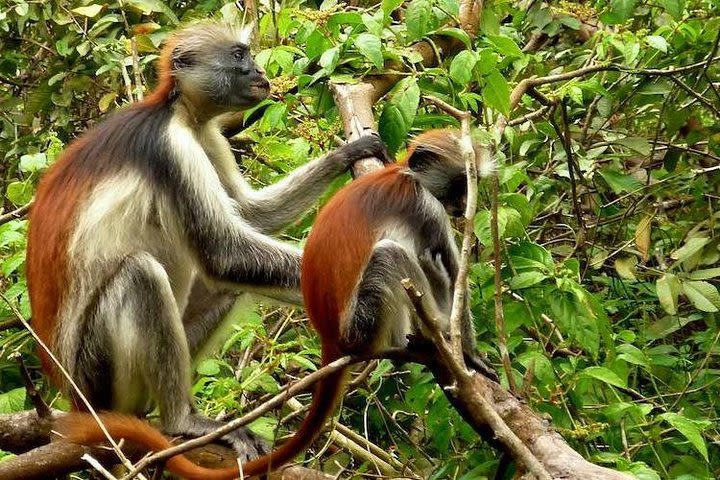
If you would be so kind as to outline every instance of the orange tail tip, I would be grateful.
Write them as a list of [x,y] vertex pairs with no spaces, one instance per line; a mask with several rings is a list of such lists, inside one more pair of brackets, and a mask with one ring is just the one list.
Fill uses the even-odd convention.
[[[99,417],[112,437],[118,440],[122,438],[156,452],[169,448],[173,445],[163,434],[146,422],[134,417],[115,413],[102,413]],[[106,439],[104,434],[93,417],[86,413],[70,413],[55,421],[54,428],[64,439],[70,442],[86,445],[101,443]],[[166,468],[173,473],[189,480],[230,480],[239,477],[239,471],[237,467],[218,469],[209,469],[200,467],[180,454],[169,459],[166,464]]]

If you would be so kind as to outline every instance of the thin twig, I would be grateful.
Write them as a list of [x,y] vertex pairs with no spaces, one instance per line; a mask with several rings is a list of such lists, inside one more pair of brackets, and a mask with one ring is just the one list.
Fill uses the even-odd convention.
[[19,352],[14,352],[9,355],[8,358],[15,359],[18,365],[21,377],[27,393],[27,395],[30,399],[38,415],[38,417],[42,419],[50,417],[51,411],[35,387],[24,362],[22,356]]
[[717,109],[717,107],[700,93],[695,91],[688,85],[684,82],[674,76],[670,76],[671,81],[672,81],[679,87],[694,98],[701,103],[713,113],[716,117],[720,118],[720,110]]
[[502,267],[500,247],[498,211],[499,207],[499,179],[496,175],[491,180],[491,235],[493,243],[494,283],[494,316],[496,328],[498,336],[498,346],[509,389],[514,393],[518,391],[514,376],[507,346],[507,333],[504,320],[504,312],[502,300],[502,282],[501,271]]
[[10,221],[20,219],[26,216],[29,212],[33,202],[34,201],[30,201],[29,203],[17,209],[7,213],[0,215],[0,225],[10,222]]
[[104,467],[99,461],[90,455],[90,454],[86,453],[80,458],[84,460],[88,463],[98,472],[104,477],[108,480],[117,480],[117,478],[113,475],[106,469]]

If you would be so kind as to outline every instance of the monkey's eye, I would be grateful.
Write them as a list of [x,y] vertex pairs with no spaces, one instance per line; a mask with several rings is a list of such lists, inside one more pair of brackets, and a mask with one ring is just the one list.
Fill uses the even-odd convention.
[[236,49],[233,53],[234,58],[239,59],[243,58],[244,54],[244,53],[242,50],[238,49]]

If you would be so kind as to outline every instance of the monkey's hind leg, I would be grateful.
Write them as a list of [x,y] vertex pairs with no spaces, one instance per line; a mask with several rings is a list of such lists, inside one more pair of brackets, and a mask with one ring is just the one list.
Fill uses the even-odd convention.
[[433,290],[415,257],[400,244],[392,240],[384,239],[376,243],[357,290],[356,301],[342,332],[344,347],[348,352],[364,352],[392,347],[408,347],[408,336],[414,332],[413,318],[415,311],[401,283],[402,279],[409,278],[417,288],[425,294],[425,304],[432,315],[439,319],[445,318],[439,312]]
[[[190,354],[184,329],[167,274],[162,265],[150,254],[142,252],[125,258],[116,272],[106,283],[98,298],[92,321],[94,328],[108,333],[100,336],[110,342],[103,347],[112,360],[112,408],[129,413],[143,413],[148,407],[150,399],[155,400],[160,408],[162,424],[167,433],[197,437],[215,430],[222,423],[194,413],[191,406]],[[240,429],[222,438],[235,449],[242,460],[252,459],[268,451],[265,443],[254,437],[245,429]],[[84,368],[94,368],[89,363]]]

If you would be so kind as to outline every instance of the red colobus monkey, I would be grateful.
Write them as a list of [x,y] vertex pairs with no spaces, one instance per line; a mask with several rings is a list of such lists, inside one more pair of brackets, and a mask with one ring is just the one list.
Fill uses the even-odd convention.
[[[335,177],[344,172],[354,161],[371,156],[386,159],[385,147],[376,135],[362,138],[302,167],[276,184],[255,192],[241,175],[216,117],[224,113],[251,106],[268,96],[269,83],[262,69],[256,66],[240,31],[213,24],[198,24],[177,32],[165,46],[159,62],[159,85],[143,102],[117,112],[74,142],[41,181],[31,213],[27,257],[27,274],[35,330],[54,352],[95,408],[141,414],[157,403],[166,432],[196,436],[213,431],[220,423],[193,412],[191,404],[190,356],[217,326],[219,318],[239,290],[299,302],[301,250],[267,237],[301,216]],[[241,429],[225,438],[245,460],[266,452],[266,446]],[[67,425],[68,437],[92,440],[86,418],[79,415]],[[43,367],[80,409],[82,405],[42,351]],[[108,424],[113,433],[143,442],[130,434],[136,423],[116,416]],[[206,297],[197,301],[216,307],[209,311],[186,308],[197,296]]]

